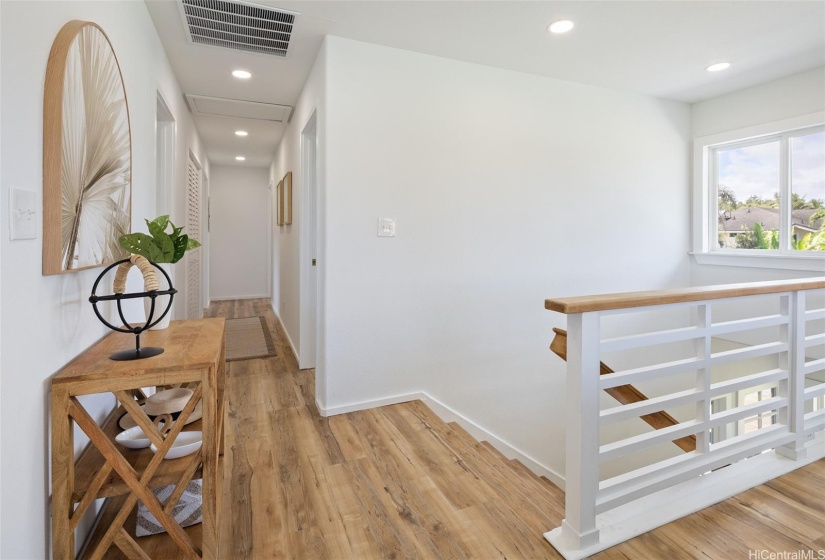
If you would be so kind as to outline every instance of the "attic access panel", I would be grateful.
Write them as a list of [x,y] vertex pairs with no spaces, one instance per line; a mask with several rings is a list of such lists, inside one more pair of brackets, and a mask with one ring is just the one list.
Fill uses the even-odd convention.
[[289,106],[258,102],[229,99],[189,94],[185,94],[186,99],[192,113],[196,115],[241,118],[285,123],[289,122],[293,108]]
[[296,13],[246,2],[217,0],[178,0],[187,38],[192,43],[285,57],[288,49]]

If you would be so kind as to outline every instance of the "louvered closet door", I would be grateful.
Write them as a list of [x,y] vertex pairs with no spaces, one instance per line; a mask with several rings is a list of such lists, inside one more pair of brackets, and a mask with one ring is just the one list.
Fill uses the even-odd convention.
[[[201,297],[201,247],[186,252],[187,296],[187,318],[192,319],[202,318]],[[200,215],[200,195],[201,189],[200,170],[190,154],[188,165],[187,210],[186,234],[196,239],[201,240]]]

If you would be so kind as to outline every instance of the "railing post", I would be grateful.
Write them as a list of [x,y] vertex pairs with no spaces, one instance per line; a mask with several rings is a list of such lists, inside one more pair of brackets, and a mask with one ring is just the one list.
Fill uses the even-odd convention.
[[775,448],[776,453],[794,460],[801,460],[807,458],[807,451],[804,438],[805,393],[805,383],[806,291],[790,292],[790,294],[782,299],[782,313],[790,315],[787,327],[783,327],[782,337],[788,344],[787,357],[780,357],[780,367],[786,367],[789,373],[787,384],[780,384],[780,393],[786,390],[788,400],[787,423],[790,430],[797,437],[787,445]]
[[[710,420],[711,410],[710,389],[712,379],[710,365],[697,369],[696,389],[701,392],[701,397],[696,403],[695,416],[697,421],[702,422],[702,430],[696,433],[696,449],[698,453],[706,454],[710,452],[711,435],[706,423]],[[703,331],[703,337],[695,339],[695,356],[703,361],[709,359],[712,352],[710,330],[712,323],[712,307],[710,302],[697,306],[697,313],[696,326]]]
[[565,508],[566,516],[562,524],[561,538],[570,549],[583,549],[599,543],[599,532],[596,527],[596,503],[599,481],[599,375],[600,318],[597,312],[568,315],[568,346],[567,407]]

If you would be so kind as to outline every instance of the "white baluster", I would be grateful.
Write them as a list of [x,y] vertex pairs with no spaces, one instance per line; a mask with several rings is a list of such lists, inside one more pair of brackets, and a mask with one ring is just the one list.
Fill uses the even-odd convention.
[[782,297],[782,314],[790,314],[790,320],[787,327],[783,326],[782,336],[789,344],[788,352],[780,357],[780,367],[787,367],[789,374],[789,379],[787,383],[781,383],[779,389],[781,396],[788,396],[789,404],[786,420],[790,430],[797,437],[790,443],[775,449],[776,453],[794,460],[800,460],[808,457],[804,436],[805,426],[804,418],[805,412],[805,381],[806,291],[791,292],[787,297]]

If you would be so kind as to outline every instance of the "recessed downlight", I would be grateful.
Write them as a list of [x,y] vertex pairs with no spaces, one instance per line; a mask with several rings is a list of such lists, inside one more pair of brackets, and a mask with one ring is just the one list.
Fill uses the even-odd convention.
[[711,65],[706,68],[707,71],[712,72],[716,72],[724,70],[730,67],[731,64],[728,62],[720,62]]
[[233,76],[240,79],[247,79],[251,78],[251,73],[245,70],[243,70],[237,69],[239,70],[234,70],[232,73]]
[[248,136],[248,132],[243,130],[236,130],[235,133],[235,135],[240,137],[244,137]]
[[570,31],[574,28],[574,22],[570,20],[563,19],[551,23],[548,27],[548,31],[555,34],[559,34],[566,33]]
[[236,156],[235,159],[237,161],[245,161],[246,158],[243,156]]

